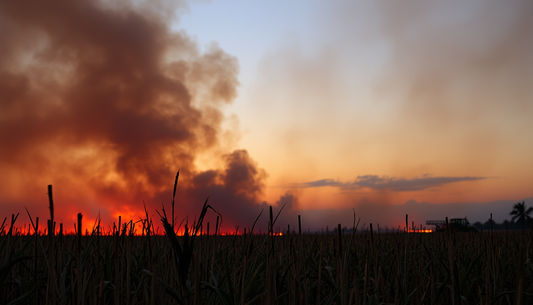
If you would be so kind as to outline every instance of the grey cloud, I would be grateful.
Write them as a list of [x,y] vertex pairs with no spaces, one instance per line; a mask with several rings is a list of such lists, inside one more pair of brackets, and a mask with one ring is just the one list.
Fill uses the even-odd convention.
[[468,176],[460,177],[430,177],[424,176],[420,178],[413,178],[411,179],[372,175],[365,175],[359,176],[353,181],[349,182],[342,182],[332,179],[324,179],[293,185],[296,187],[306,188],[330,186],[331,187],[337,187],[346,190],[352,190],[366,188],[377,190],[406,191],[418,191],[440,186],[446,184],[465,181],[474,181],[487,179],[487,177],[472,177]]
[[343,186],[343,183],[336,181],[333,179],[323,179],[315,181],[309,182],[308,182],[296,185],[294,186],[307,188],[310,187],[315,187],[332,186],[336,187]]

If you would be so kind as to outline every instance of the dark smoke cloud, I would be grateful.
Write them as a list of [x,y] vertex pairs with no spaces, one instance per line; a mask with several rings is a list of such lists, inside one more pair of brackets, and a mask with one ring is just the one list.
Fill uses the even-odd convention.
[[465,181],[474,181],[488,179],[485,177],[471,177],[467,176],[463,177],[424,177],[411,179],[390,177],[382,177],[375,175],[365,175],[363,176],[358,176],[353,182],[342,182],[332,179],[323,179],[315,181],[298,184],[293,186],[305,188],[331,186],[346,190],[353,190],[363,188],[367,188],[380,191],[383,190],[387,190],[399,192],[404,191],[417,191],[429,189],[451,183]]
[[[224,156],[225,166],[225,170],[210,170],[198,173],[193,179],[191,187],[185,188],[178,202],[183,203],[188,200],[192,200],[192,202],[201,203],[209,196],[209,203],[218,211],[222,213],[222,219],[226,230],[231,230],[233,225],[240,225],[241,227],[251,227],[256,217],[260,214],[261,210],[266,210],[269,205],[265,202],[259,203],[257,198],[262,194],[264,186],[264,181],[266,177],[266,172],[258,167],[256,163],[252,160],[246,150],[237,150],[232,153]],[[216,220],[212,217],[207,219],[213,221]],[[262,222],[259,227],[265,228]]]
[[[99,209],[107,222],[115,214],[141,212],[143,199],[154,209],[170,202],[172,183],[176,170],[181,167],[178,214],[180,218],[197,211],[207,196],[211,196],[212,204],[233,223],[254,217],[266,204],[260,202],[266,174],[252,159],[245,150],[238,150],[220,157],[216,155],[226,143],[221,140],[223,116],[220,107],[231,102],[236,95],[238,61],[214,44],[202,52],[193,40],[183,32],[174,33],[168,28],[173,16],[169,12],[180,8],[160,2],[143,3],[83,1],[49,2],[1,1],[0,7],[0,163],[2,170],[0,204],[5,212],[20,212],[25,204],[32,211],[46,217],[46,184],[54,184],[58,218],[72,219],[79,210],[94,218]],[[194,163],[201,154],[220,159],[220,168],[204,171],[198,171]]]

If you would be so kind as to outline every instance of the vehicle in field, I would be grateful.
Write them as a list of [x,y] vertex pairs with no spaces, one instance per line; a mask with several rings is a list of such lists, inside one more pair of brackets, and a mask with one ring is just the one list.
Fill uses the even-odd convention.
[[[477,228],[471,226],[466,218],[453,218],[448,221],[448,226],[451,228],[449,229],[458,232],[478,232]],[[447,226],[445,220],[428,220],[425,225],[434,225],[435,227],[434,232],[443,232],[447,231]]]

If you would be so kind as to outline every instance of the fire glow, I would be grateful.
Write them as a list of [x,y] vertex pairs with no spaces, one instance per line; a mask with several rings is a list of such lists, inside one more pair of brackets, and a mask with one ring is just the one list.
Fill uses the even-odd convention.
[[423,229],[413,230],[411,229],[406,232],[411,233],[431,233],[434,231],[431,229]]
[[[114,236],[118,233],[115,226],[114,230],[112,227],[106,228],[100,225],[98,233],[95,228],[90,229],[90,226],[84,227],[83,225],[82,236],[94,236],[97,234],[100,236]],[[31,227],[31,224],[15,227],[12,228],[12,234],[16,236],[30,236],[36,234],[35,229]],[[245,236],[241,231],[227,231],[225,232],[220,232],[207,234],[207,232],[198,232],[198,236]],[[76,226],[74,224],[74,229],[70,230],[55,228],[54,233],[55,236],[74,236],[78,235]],[[141,228],[133,226],[133,231],[129,232],[129,227],[126,229],[127,235],[140,236],[146,236],[147,232]],[[149,232],[153,236],[164,236],[166,233],[159,228],[154,229],[156,230]],[[39,229],[36,233],[40,236],[44,236],[48,235],[48,231],[46,227],[45,229]],[[182,229],[176,232],[176,236],[182,237],[185,236],[185,231]],[[271,234],[277,237],[285,235],[281,232]],[[0,235],[8,234],[7,233],[4,227],[0,231]],[[264,235],[260,233],[254,233],[254,235]]]

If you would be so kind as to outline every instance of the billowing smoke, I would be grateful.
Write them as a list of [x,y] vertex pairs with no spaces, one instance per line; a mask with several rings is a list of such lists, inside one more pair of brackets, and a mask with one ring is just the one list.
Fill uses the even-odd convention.
[[[208,195],[212,204],[223,216],[228,228],[234,224],[250,225],[266,204],[260,201],[267,175],[252,159],[245,150],[223,151],[233,143],[227,143],[223,134],[236,131],[222,129],[225,118],[221,108],[235,99],[239,68],[237,60],[213,44],[203,52],[185,32],[172,32],[169,26],[173,18],[168,12],[178,10],[163,3],[137,4],[122,2],[111,4],[94,1],[40,2],[6,1],[0,4],[0,156],[0,204],[4,213],[24,212],[24,205],[36,216],[47,217],[46,185],[53,184],[56,201],[56,219],[70,223],[78,212],[84,213],[87,219],[94,219],[99,211],[105,223],[120,215],[126,218],[143,215],[143,199],[152,213],[164,203],[169,212],[174,175],[181,168],[177,194],[177,219],[198,213]],[[211,160],[211,170],[200,170],[199,157]]]

